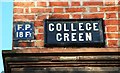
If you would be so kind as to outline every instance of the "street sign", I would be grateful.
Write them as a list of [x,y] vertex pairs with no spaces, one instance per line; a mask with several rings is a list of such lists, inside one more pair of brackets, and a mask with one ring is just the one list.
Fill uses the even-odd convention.
[[34,26],[32,22],[15,22],[14,25],[13,33],[14,31],[13,36],[14,34],[13,38],[14,36],[14,40],[29,40],[34,39]]
[[80,47],[78,46],[83,47],[104,47],[105,42],[104,33],[103,20],[101,19],[47,19],[45,20],[44,29],[45,32],[44,33],[45,37],[44,40],[46,48],[48,46],[65,46],[63,47],[71,46],[71,47],[73,46]]

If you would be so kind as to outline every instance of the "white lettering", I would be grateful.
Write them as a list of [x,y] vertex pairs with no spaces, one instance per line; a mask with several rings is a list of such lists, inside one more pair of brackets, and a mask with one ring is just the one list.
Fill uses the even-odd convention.
[[93,23],[93,29],[94,31],[98,31],[100,29],[97,29],[98,25],[98,23]]
[[79,23],[79,31],[84,31],[84,29],[82,29],[83,25],[83,23]]
[[64,31],[69,31],[69,28],[68,30],[66,26],[68,25],[64,24]]
[[28,37],[28,34],[30,38],[31,37],[31,33],[29,32],[25,32],[25,37]]
[[74,26],[72,22],[71,27],[71,31],[76,31],[76,29],[74,29]]
[[51,27],[54,27],[54,24],[50,23],[49,26],[49,31],[54,31],[54,28]]
[[18,30],[20,30],[21,29],[23,25],[18,25],[17,31]]
[[18,37],[18,32],[16,32],[16,37]]
[[62,35],[59,33],[56,34],[56,39],[57,41],[61,41],[62,39]]
[[28,24],[25,25],[25,29],[26,31],[29,27],[30,29],[30,25]]
[[19,37],[23,37],[23,32],[19,32]]
[[56,30],[59,31],[63,30],[62,29],[62,27],[60,23],[59,22],[56,26]]
[[71,33],[71,40],[73,41],[77,41],[75,38],[76,34],[77,33]]
[[92,29],[91,24],[90,23],[86,23],[86,30],[88,30],[88,31]]
[[83,37],[83,33],[79,33],[79,41],[83,41],[85,40],[81,37]]
[[64,41],[69,41],[69,34],[68,33],[64,33]]
[[92,34],[90,33],[86,33],[86,41],[92,41]]

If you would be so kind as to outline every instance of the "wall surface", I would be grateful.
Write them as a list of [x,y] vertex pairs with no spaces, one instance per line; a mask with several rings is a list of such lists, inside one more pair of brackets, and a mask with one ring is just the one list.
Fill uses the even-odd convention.
[[105,36],[106,38],[105,43],[106,47],[120,47],[120,11],[119,13],[120,7],[120,1],[118,0],[37,0],[23,1],[19,2],[19,0],[14,0],[14,21],[27,21],[34,22],[35,32],[34,37],[35,35],[35,39],[30,41],[29,40],[23,41],[14,41],[13,43],[13,47],[14,49],[31,48],[43,48],[44,46],[44,21],[42,20],[47,19],[55,18],[66,19],[74,19],[91,18],[103,18],[104,22],[105,30]]

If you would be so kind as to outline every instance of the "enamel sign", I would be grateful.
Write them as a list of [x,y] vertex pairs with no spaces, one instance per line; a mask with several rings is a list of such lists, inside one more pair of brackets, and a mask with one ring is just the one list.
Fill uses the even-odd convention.
[[74,46],[79,47],[77,46],[84,47],[103,47],[104,45],[104,39],[105,41],[104,35],[103,20],[101,19],[46,19],[45,22],[44,27],[44,31],[45,39],[44,37],[45,46],[65,46],[63,47],[70,46]]
[[13,35],[14,39],[15,40],[29,40],[34,39],[34,26],[32,22],[15,22],[14,24],[14,28],[13,33],[14,31],[14,37]]

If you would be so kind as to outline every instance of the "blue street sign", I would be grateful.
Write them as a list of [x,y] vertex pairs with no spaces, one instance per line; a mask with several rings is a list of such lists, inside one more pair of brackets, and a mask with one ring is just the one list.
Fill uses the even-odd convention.
[[14,28],[13,33],[14,31],[13,36],[14,34],[13,39],[16,40],[30,40],[34,39],[34,26],[32,22],[15,22],[14,24]]
[[74,46],[78,47],[79,46],[84,47],[88,46],[89,47],[103,47],[105,43],[104,33],[103,20],[101,19],[46,19],[45,22],[44,28],[45,34],[44,32],[45,36],[45,46],[65,46],[63,47],[70,46]]

